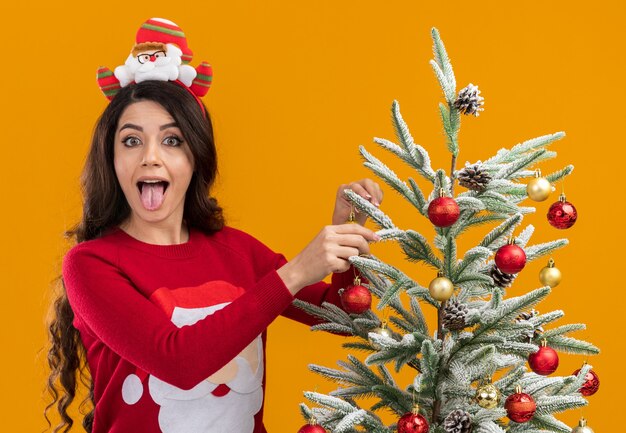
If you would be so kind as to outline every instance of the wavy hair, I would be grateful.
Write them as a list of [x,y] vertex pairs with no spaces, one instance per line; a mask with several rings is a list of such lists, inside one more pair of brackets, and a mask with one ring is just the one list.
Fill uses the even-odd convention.
[[[192,153],[195,167],[185,198],[183,218],[189,228],[194,227],[208,234],[218,231],[225,225],[222,210],[209,193],[217,174],[217,157],[211,120],[207,110],[189,91],[177,83],[157,81],[147,81],[122,88],[104,111],[96,123],[89,151],[81,177],[81,186],[83,198],[83,213],[80,221],[65,233],[65,237],[78,243],[100,237],[108,230],[117,226],[129,217],[131,211],[117,178],[114,167],[114,138],[121,115],[129,105],[139,101],[152,101],[158,103],[173,117]],[[70,430],[74,421],[67,412],[81,384],[87,387],[88,395],[79,407],[80,413],[85,413],[82,424],[87,432],[91,432],[94,413],[93,385],[86,360],[85,351],[78,331],[73,325],[74,315],[67,297],[62,277],[55,279],[58,295],[51,305],[51,317],[48,327],[50,346],[47,357],[50,373],[47,383],[47,389],[53,400],[43,411],[49,427],[53,427],[47,414],[56,406],[62,421],[54,427],[54,432]]]

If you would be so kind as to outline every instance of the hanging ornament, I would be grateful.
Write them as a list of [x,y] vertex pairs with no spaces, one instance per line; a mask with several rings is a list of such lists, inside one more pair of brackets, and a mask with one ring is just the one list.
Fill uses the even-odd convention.
[[308,424],[301,427],[298,431],[298,433],[327,433],[327,432],[321,425],[317,424],[317,422],[315,418],[311,418]]
[[398,420],[397,427],[397,433],[428,433],[429,429],[429,425],[427,421],[423,416],[419,414],[419,407],[417,404],[413,407],[412,411],[405,414]]
[[341,302],[344,309],[347,313],[354,314],[360,314],[370,309],[372,300],[370,291],[365,287],[361,285],[360,279],[357,275],[354,280],[353,284],[342,291],[341,296]]
[[545,376],[552,374],[558,368],[559,360],[557,352],[553,349],[547,346],[546,340],[544,339],[541,344],[541,346],[538,351],[529,355],[528,362],[531,369],[537,374]]
[[439,271],[436,278],[431,281],[429,285],[429,291],[431,295],[435,300],[440,301],[445,301],[449,299],[453,294],[454,288],[452,281],[447,278],[443,276],[443,272]]
[[469,115],[479,116],[479,112],[484,110],[482,107],[484,103],[484,98],[480,95],[480,91],[477,86],[470,83],[460,91],[457,98],[454,102],[454,107],[458,109],[462,114]]
[[552,288],[558,286],[561,281],[562,277],[561,271],[555,267],[554,259],[550,258],[546,267],[542,268],[539,275],[540,282],[545,286],[549,286]]
[[499,403],[501,395],[499,389],[495,385],[491,384],[491,379],[487,378],[485,382],[478,387],[476,392],[475,399],[477,403],[480,407],[488,409],[492,409],[497,407]]
[[550,182],[545,178],[541,176],[541,171],[537,170],[535,174],[535,178],[531,179],[527,185],[527,194],[530,199],[534,201],[541,202],[546,200],[549,196],[552,190],[552,186]]
[[[581,394],[587,397],[593,395],[598,391],[600,384],[599,376],[592,370],[589,370],[585,376],[585,381],[581,387],[579,391]],[[572,374],[576,376],[580,372],[580,368]],[[586,362],[582,365],[586,365]]]
[[558,229],[567,229],[573,226],[577,219],[577,211],[573,204],[567,201],[564,192],[560,196],[558,201],[551,205],[547,214],[548,222],[554,227]]
[[523,269],[526,263],[526,255],[523,249],[515,244],[515,238],[511,238],[508,243],[508,244],[501,247],[497,250],[494,261],[497,267],[503,272],[509,274],[517,274]]
[[[375,328],[369,331],[369,333],[372,333],[391,338],[393,337],[393,333],[392,332],[388,327],[387,329],[387,322],[383,320],[380,327]],[[370,338],[368,336],[368,340],[372,346],[378,350],[380,350],[381,346],[376,343]]]
[[581,418],[577,427],[573,428],[571,433],[594,433],[594,432],[591,428],[587,426],[586,420],[585,418]]
[[443,425],[445,433],[471,433],[473,429],[473,426],[470,414],[461,409],[457,409],[450,413],[445,419]]
[[529,421],[534,416],[536,409],[536,404],[532,396],[522,392],[521,386],[517,385],[515,394],[510,395],[506,400],[504,406],[507,412],[507,416],[513,421],[519,423],[524,423]]
[[439,197],[432,200],[429,205],[428,210],[428,216],[431,223],[438,227],[448,227],[454,224],[458,219],[460,214],[460,210],[458,205],[454,199],[446,196],[442,187],[439,192]]
[[353,224],[357,224],[355,211],[353,206],[351,204],[351,208],[350,213],[348,218],[347,223]]
[[473,165],[466,164],[465,168],[461,170],[456,174],[460,185],[475,191],[484,191],[492,178],[480,161]]

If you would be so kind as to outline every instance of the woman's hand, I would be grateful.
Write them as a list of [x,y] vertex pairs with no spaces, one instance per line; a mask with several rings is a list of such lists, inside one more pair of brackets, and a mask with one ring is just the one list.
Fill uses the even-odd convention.
[[382,201],[383,195],[382,191],[377,183],[370,179],[364,179],[347,184],[342,184],[337,191],[335,206],[332,219],[332,225],[342,224],[348,221],[351,212],[354,208],[356,222],[361,225],[364,225],[368,215],[358,211],[346,197],[344,190],[350,189],[374,205],[378,207]]
[[294,295],[304,287],[322,280],[331,273],[343,272],[349,269],[348,257],[363,254],[369,254],[369,242],[375,242],[381,238],[372,231],[358,224],[343,224],[324,227],[316,237],[292,260],[280,268],[277,272],[289,290]]

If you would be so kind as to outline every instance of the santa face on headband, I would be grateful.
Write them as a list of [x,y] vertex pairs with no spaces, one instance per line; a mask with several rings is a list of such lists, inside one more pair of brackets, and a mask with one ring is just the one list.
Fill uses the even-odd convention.
[[206,95],[212,83],[212,67],[206,62],[202,62],[194,68],[189,64],[193,58],[193,52],[188,45],[186,37],[182,29],[173,22],[162,18],[151,18],[142,24],[137,32],[134,46],[124,65],[116,67],[114,72],[104,65],[97,69],[97,79],[98,85],[108,100],[112,100],[120,89],[134,82],[139,83],[146,80],[177,81],[190,90],[195,97],[201,97]]
[[137,83],[148,80],[172,81],[178,80],[190,87],[196,75],[195,69],[191,66],[182,64],[182,58],[183,52],[174,44],[169,43],[167,44],[156,42],[146,42],[136,44],[127,59],[124,65],[115,68],[114,75],[120,82],[121,88],[134,81]]

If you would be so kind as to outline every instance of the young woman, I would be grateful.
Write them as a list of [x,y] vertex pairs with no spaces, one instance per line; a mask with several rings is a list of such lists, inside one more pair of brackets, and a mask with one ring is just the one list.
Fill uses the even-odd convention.
[[[375,233],[362,226],[364,215],[357,215],[358,224],[346,224],[351,208],[342,191],[350,188],[377,206],[383,198],[379,186],[368,179],[340,186],[332,221],[290,262],[247,234],[224,225],[221,209],[208,193],[216,175],[217,163],[210,119],[205,107],[182,85],[170,81],[147,81],[122,87],[97,122],[82,179],[84,201],[82,221],[68,233],[78,241],[63,259],[63,292],[55,304],[56,317],[50,327],[52,342],[49,359],[52,370],[49,386],[62,421],[57,429],[69,429],[73,421],[66,411],[75,396],[77,375],[82,365],[89,370],[93,409],[82,422],[90,432],[157,432],[172,433],[217,432],[260,433],[265,431],[262,420],[263,409],[265,329],[280,314],[311,325],[315,320],[290,305],[295,297],[320,305],[324,301],[339,304],[338,290],[351,283],[354,273],[347,260],[350,256],[369,253],[368,243],[379,240]],[[319,281],[334,272],[331,285]]]

